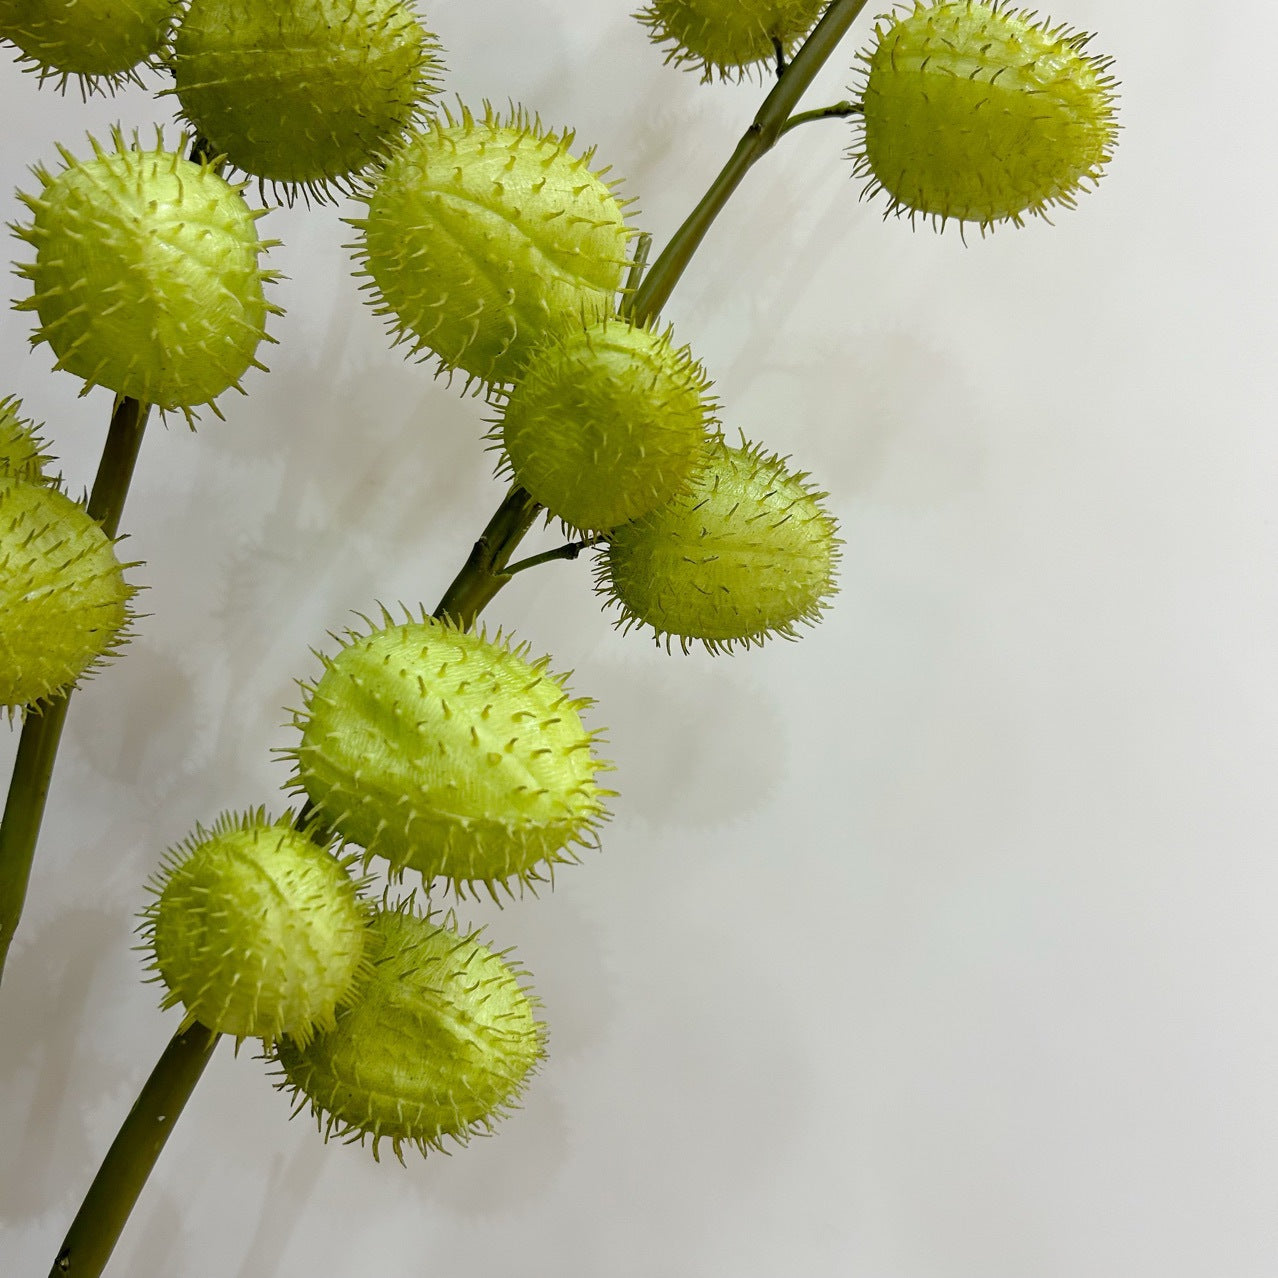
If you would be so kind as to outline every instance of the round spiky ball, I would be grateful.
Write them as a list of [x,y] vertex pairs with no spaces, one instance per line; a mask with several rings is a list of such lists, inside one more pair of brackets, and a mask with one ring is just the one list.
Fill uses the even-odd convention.
[[86,91],[99,87],[113,88],[127,80],[137,80],[135,66],[159,53],[174,13],[174,0],[0,0],[0,37],[12,43],[41,78],[57,78],[63,86],[72,75],[78,78]]
[[504,120],[489,110],[478,120],[463,108],[459,119],[447,114],[410,138],[392,155],[367,197],[368,217],[351,222],[361,233],[355,249],[375,310],[388,316],[396,341],[436,356],[441,370],[458,370],[492,384],[515,381],[533,347],[563,323],[608,314],[621,280],[629,234],[621,206],[603,173],[590,170],[593,153],[572,154],[573,134],[549,132],[520,112]]
[[591,842],[605,812],[596,774],[609,767],[594,756],[595,734],[585,731],[578,713],[591,702],[571,697],[561,677],[547,672],[549,658],[528,662],[526,644],[516,648],[429,618],[351,635],[306,694],[305,710],[294,718],[303,735],[295,756],[295,786],[306,793],[322,820],[346,840],[388,860],[393,870],[416,869],[426,878],[446,877],[457,891],[482,882],[495,897],[496,887],[542,880],[556,863],[574,860],[573,846]]
[[479,932],[462,933],[414,914],[406,906],[378,911],[369,927],[372,975],[352,1005],[338,1013],[336,1026],[304,1045],[285,1037],[274,1049],[283,1077],[279,1086],[291,1090],[299,1108],[307,1101],[324,1134],[362,1143],[371,1136],[374,1158],[381,1140],[389,1140],[401,1162],[403,1145],[444,1150],[445,1138],[463,1146],[476,1133],[488,1132],[517,1100],[545,1050],[545,1028],[534,1016],[535,1000],[520,980],[527,976],[479,942]]
[[303,1043],[316,1031],[333,1027],[337,1009],[350,1001],[367,973],[365,950],[369,913],[344,862],[295,827],[291,814],[275,822],[260,810],[245,814],[225,814],[208,830],[198,826],[193,835],[171,853],[152,887],[157,896],[144,915],[143,928],[153,967],[167,988],[161,1006],[185,1005],[185,1025],[199,1022],[218,1032],[273,1041],[284,1033]]
[[716,73],[725,78],[739,78],[748,66],[775,58],[778,42],[787,56],[797,42],[811,30],[828,0],[656,0],[634,16],[649,29],[651,40],[667,46],[666,62],[693,65],[707,81]]
[[688,348],[676,348],[666,333],[610,319],[584,328],[575,325],[537,349],[508,399],[500,424],[501,440],[514,477],[539,502],[568,525],[586,531],[602,531],[641,516],[678,493],[705,457],[716,406],[708,395],[710,382]]
[[20,197],[32,212],[32,221],[13,230],[35,248],[35,261],[17,268],[34,290],[16,309],[35,311],[40,321],[31,343],[47,342],[57,357],[56,366],[86,380],[85,392],[95,384],[184,415],[234,386],[249,367],[265,368],[254,358],[271,305],[263,297],[263,281],[275,275],[259,268],[259,253],[271,243],[259,242],[253,222],[263,211],[250,211],[238,191],[209,168],[162,149],[143,150],[116,131],[109,151],[90,138],[95,157],[82,162],[60,148],[66,167],[55,176],[37,167],[41,191]]
[[658,641],[678,640],[686,652],[692,640],[700,640],[711,653],[761,643],[769,636],[797,637],[795,625],[818,620],[834,590],[840,543],[835,522],[822,503],[827,494],[811,489],[806,474],[789,471],[784,459],[747,444],[734,448],[718,442],[709,463],[686,494],[639,521],[615,529],[599,565],[597,586],[621,606],[623,628],[644,624],[654,629]]
[[1021,226],[1024,215],[1044,216],[1052,205],[1074,206],[1076,195],[1096,183],[1110,158],[1116,135],[1115,81],[1109,74],[1110,60],[1084,50],[1091,37],[997,1],[955,0],[928,4],[915,0],[913,9],[876,26],[874,49],[860,55],[865,67],[861,89],[863,113],[856,122],[861,134],[851,150],[859,174],[868,177],[867,193],[887,192],[890,212],[928,216],[940,227],[949,219],[978,223],[982,229],[1006,220]]
[[322,199],[330,186],[347,189],[347,179],[368,167],[418,118],[427,99],[437,91],[441,66],[436,38],[424,30],[409,3],[396,0],[190,0],[173,39],[170,60],[183,117],[239,170],[275,183],[299,187]]
[[44,449],[44,440],[37,434],[34,425],[20,416],[21,402],[13,397],[0,398],[0,478],[12,478],[39,484],[44,479],[44,466],[54,460]]
[[127,583],[111,542],[84,508],[48,484],[0,477],[0,706],[11,708],[38,703],[65,692],[94,670],[128,638],[129,602],[136,589]]

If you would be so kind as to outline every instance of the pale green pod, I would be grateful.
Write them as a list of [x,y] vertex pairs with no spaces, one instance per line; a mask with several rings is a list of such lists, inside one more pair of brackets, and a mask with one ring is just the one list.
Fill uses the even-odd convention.
[[21,417],[21,402],[13,397],[0,398],[0,478],[11,478],[39,484],[45,477],[45,467],[55,459],[45,451],[45,441],[40,437],[34,424]]

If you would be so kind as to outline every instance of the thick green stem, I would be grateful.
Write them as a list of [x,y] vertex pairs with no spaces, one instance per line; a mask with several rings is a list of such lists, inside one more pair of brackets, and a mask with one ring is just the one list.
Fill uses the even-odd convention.
[[198,1024],[175,1035],[161,1056],[109,1150],[67,1234],[50,1273],[50,1278],[95,1278],[103,1271],[127,1220],[177,1120],[210,1059],[221,1035]]
[[[34,856],[70,695],[69,691],[26,713],[3,817],[0,821],[0,980],[23,909]],[[126,397],[117,401],[87,509],[109,537],[115,537],[138,454],[150,406]]]

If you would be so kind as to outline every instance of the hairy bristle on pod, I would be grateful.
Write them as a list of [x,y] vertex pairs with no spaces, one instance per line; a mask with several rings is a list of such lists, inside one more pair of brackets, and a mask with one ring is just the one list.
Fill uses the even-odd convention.
[[387,860],[394,872],[415,869],[427,880],[442,877],[459,893],[482,883],[496,900],[498,889],[548,880],[556,864],[576,860],[575,847],[595,843],[608,792],[596,785],[596,775],[610,767],[594,755],[597,734],[585,730],[578,713],[591,703],[568,693],[563,678],[548,672],[548,658],[529,662],[526,648],[426,618],[347,635],[343,648],[324,661],[324,672],[314,685],[304,686],[305,709],[294,716],[302,742],[284,753],[295,759],[294,787],[307,795],[321,819],[345,840]]
[[350,866],[296,827],[290,814],[275,822],[261,811],[222,815],[210,830],[200,827],[170,854],[152,886],[157,898],[144,913],[142,926],[153,969],[167,989],[161,1005],[186,1008],[185,1024],[200,1023],[217,1032],[272,1041],[286,1033],[300,1043],[334,1025],[337,1009],[351,1000],[370,970],[365,955],[369,911],[348,871]]
[[0,476],[0,706],[11,709],[42,702],[68,691],[127,641],[134,587],[124,580],[123,569],[111,542],[84,508],[50,485]]
[[10,228],[35,249],[34,261],[16,268],[32,285],[32,294],[15,308],[35,312],[40,322],[31,344],[47,343],[58,358],[55,367],[85,379],[85,392],[96,384],[193,419],[193,410],[233,387],[250,367],[265,369],[255,358],[268,312],[279,310],[265,300],[262,283],[275,275],[259,268],[259,254],[271,243],[258,241],[255,219],[239,192],[211,169],[165,149],[143,150],[116,130],[111,151],[90,139],[95,157],[83,162],[62,151],[66,167],[55,176],[38,167],[39,194],[19,196],[31,211],[31,222]]
[[288,197],[299,189],[318,201],[350,189],[350,179],[372,165],[420,118],[428,100],[438,89],[442,66],[437,39],[423,28],[410,2],[394,0],[190,0],[174,35],[169,59],[183,118],[237,169],[280,187]]
[[4,397],[0,402],[0,479],[9,478],[38,483],[45,479],[44,468],[55,459],[45,451],[45,443],[32,423],[21,416],[21,402],[13,397]]
[[597,588],[621,607],[621,627],[648,626],[667,647],[676,640],[686,652],[692,641],[700,641],[711,653],[761,643],[770,636],[797,637],[797,624],[815,624],[833,593],[840,545],[836,524],[824,505],[825,494],[812,489],[805,474],[789,471],[785,460],[746,443],[735,448],[718,441],[706,468],[697,476],[689,492],[638,521],[614,529],[597,565]]
[[1052,206],[1074,207],[1077,195],[1095,185],[1111,157],[1116,135],[1116,82],[1109,73],[1110,59],[1085,51],[1091,37],[1001,1],[957,0],[927,4],[916,0],[912,9],[892,15],[876,26],[874,48],[862,54],[861,113],[853,123],[858,133],[850,152],[859,175],[868,179],[864,194],[886,193],[890,213],[929,217],[939,230],[950,220],[977,224],[983,231],[1002,221],[1022,226],[1025,215],[1045,217]]
[[174,13],[174,0],[0,0],[0,37],[18,48],[21,60],[43,80],[52,78],[63,88],[69,79],[76,77],[85,93],[99,89],[113,90],[126,81],[141,83],[135,67],[155,57],[161,49]]
[[663,333],[614,319],[584,327],[574,325],[536,350],[510,395],[493,436],[499,435],[512,475],[532,496],[568,526],[585,531],[601,531],[639,517],[679,493],[706,456],[716,406],[708,394],[710,382],[687,348],[675,348],[667,331]]
[[442,372],[460,371],[485,383],[515,382],[532,348],[566,322],[595,319],[610,312],[624,269],[630,231],[606,170],[591,171],[592,152],[572,153],[573,134],[550,132],[518,110],[504,119],[488,108],[479,120],[463,107],[458,116],[446,112],[394,152],[366,195],[367,217],[351,221],[360,236],[353,246],[372,306],[388,319],[395,341],[436,360]]
[[297,1113],[308,1104],[324,1135],[362,1144],[370,1139],[375,1159],[384,1139],[403,1162],[403,1146],[444,1150],[446,1140],[464,1146],[473,1135],[487,1133],[515,1104],[545,1053],[545,1026],[533,1014],[538,1003],[523,983],[527,974],[510,963],[508,952],[495,953],[480,942],[480,933],[456,931],[450,916],[443,925],[412,913],[409,903],[377,912],[369,926],[372,973],[353,1005],[339,1012],[336,1025],[304,1045],[283,1037],[273,1052],[282,1076],[279,1087],[292,1093]]
[[704,81],[718,74],[721,78],[738,79],[756,64],[775,59],[778,45],[785,57],[812,28],[829,0],[655,0],[633,16],[649,29],[651,41],[666,46],[666,63],[687,65],[701,72]]

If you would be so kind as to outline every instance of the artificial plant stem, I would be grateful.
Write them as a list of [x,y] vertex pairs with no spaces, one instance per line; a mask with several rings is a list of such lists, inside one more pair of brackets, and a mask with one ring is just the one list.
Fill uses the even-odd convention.
[[803,124],[815,121],[837,118],[844,118],[862,113],[863,107],[858,103],[845,100],[826,107],[796,113],[785,122],[780,131],[782,135]]
[[528,569],[557,560],[575,560],[583,550],[598,544],[602,534],[578,541],[566,543],[560,546],[523,559],[516,563],[508,565],[505,570],[505,576],[510,577]]
[[[3,816],[0,820],[0,981],[24,904],[35,850],[70,696],[68,692],[26,712]],[[126,397],[117,400],[87,508],[89,515],[97,520],[109,538],[116,535],[139,450],[150,406]]]
[[635,296],[631,317],[635,323],[642,324],[657,316],[714,221],[752,166],[776,144],[802,95],[864,7],[867,0],[834,0],[799,51],[785,68],[722,171],[648,271]]
[[50,1273],[50,1278],[96,1278],[104,1269],[134,1205],[177,1120],[210,1059],[221,1035],[198,1023],[175,1035],[161,1056],[111,1146],[67,1234]]

